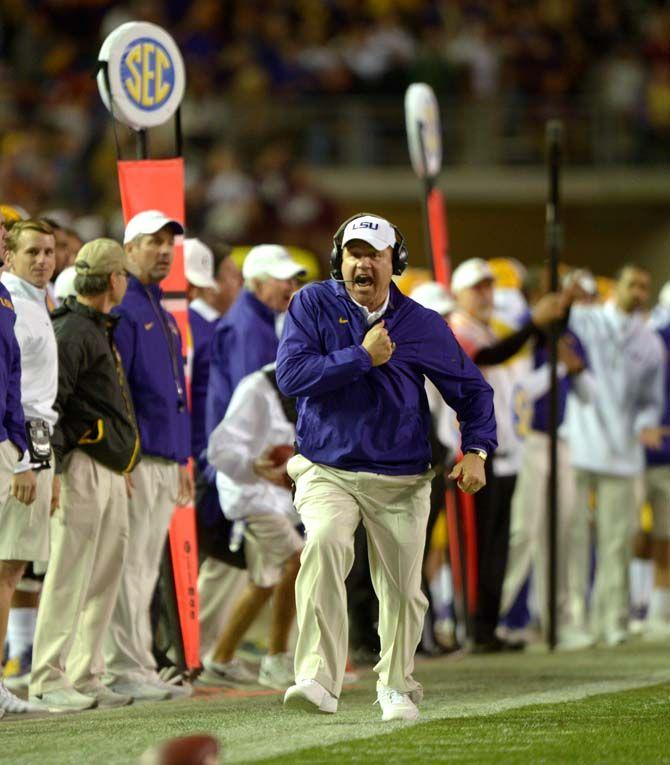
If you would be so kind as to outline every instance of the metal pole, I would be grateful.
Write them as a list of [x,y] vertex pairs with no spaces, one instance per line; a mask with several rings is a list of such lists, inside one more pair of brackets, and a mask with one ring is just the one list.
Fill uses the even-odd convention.
[[[557,449],[558,407],[559,403],[557,369],[559,328],[553,325],[549,331],[550,370],[549,445],[550,467],[548,485],[548,605],[548,642],[550,650],[554,650],[557,643],[557,589],[558,549],[557,539],[558,519],[558,460]],[[550,270],[550,287],[552,292],[559,291],[558,268],[562,245],[560,198],[560,173],[562,156],[563,127],[561,121],[551,120],[546,125],[546,137],[549,185],[546,212],[547,253]]]
[[148,159],[148,134],[146,128],[141,128],[136,132],[137,138],[137,160],[144,160]]
[[183,154],[183,136],[181,114],[181,107],[178,107],[175,114],[175,136],[176,156],[180,158]]
[[[432,244],[430,220],[428,206],[428,201],[430,193],[434,187],[435,179],[427,176],[424,179],[424,186],[422,198],[423,228],[424,226],[424,255],[426,264],[432,275],[433,280],[435,277],[436,271]],[[424,167],[427,167],[427,157],[424,144],[423,131],[423,124],[419,122],[419,128],[418,132],[421,151],[423,157]]]

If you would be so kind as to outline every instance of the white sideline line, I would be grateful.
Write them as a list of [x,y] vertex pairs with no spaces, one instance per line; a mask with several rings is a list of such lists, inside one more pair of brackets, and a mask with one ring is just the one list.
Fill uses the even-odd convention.
[[[377,721],[362,721],[359,713],[355,715],[344,710],[327,719],[334,721],[337,717],[342,724],[338,731],[329,725],[327,730],[319,725],[320,740],[304,741],[297,746],[266,747],[264,751],[229,752],[228,763],[249,763],[270,757],[286,756],[318,746],[328,746],[390,734],[410,725],[450,719],[484,717],[515,709],[537,705],[545,705],[576,701],[595,696],[653,686],[670,682],[670,670],[660,670],[634,678],[586,683],[574,686],[504,698],[494,701],[464,703],[455,701],[451,703],[429,698],[421,706],[421,717],[416,723],[382,724]],[[312,718],[316,721],[325,718]]]
[[588,683],[568,688],[556,689],[506,698],[491,702],[475,702],[459,704],[460,709],[452,710],[447,706],[428,703],[422,707],[421,716],[417,724],[431,720],[465,718],[470,717],[487,716],[523,707],[575,701],[594,696],[631,690],[670,682],[670,669],[651,673],[646,677]]

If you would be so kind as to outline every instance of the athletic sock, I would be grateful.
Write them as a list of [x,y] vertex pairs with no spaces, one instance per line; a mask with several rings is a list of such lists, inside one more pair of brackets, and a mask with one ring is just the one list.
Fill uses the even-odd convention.
[[20,657],[24,652],[32,646],[34,635],[37,616],[37,608],[10,608],[7,631],[7,640],[9,647],[8,654],[8,658]]

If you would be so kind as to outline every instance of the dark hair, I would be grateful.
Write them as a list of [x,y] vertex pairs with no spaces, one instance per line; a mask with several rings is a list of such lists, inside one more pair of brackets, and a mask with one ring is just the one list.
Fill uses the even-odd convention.
[[25,231],[34,231],[44,234],[54,236],[53,228],[45,219],[25,219],[15,221],[8,230],[5,242],[5,247],[7,251],[16,252],[20,235]]
[[224,241],[217,241],[210,243],[205,242],[211,249],[214,257],[213,270],[214,271],[213,275],[215,279],[221,265],[232,253],[232,247]]
[[102,275],[76,274],[74,281],[74,287],[77,294],[83,297],[93,297],[105,293],[110,287],[110,275]]

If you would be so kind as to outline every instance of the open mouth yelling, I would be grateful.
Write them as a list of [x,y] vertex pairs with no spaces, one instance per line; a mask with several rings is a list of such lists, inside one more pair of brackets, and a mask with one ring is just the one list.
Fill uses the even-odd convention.
[[372,277],[366,274],[359,274],[354,278],[354,283],[358,286],[364,287],[371,286],[375,283]]

